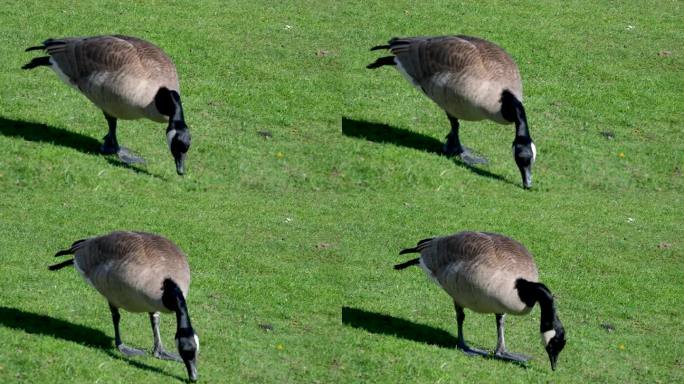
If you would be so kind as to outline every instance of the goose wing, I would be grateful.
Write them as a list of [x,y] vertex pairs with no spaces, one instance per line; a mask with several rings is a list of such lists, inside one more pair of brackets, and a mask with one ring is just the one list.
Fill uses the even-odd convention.
[[84,81],[97,82],[98,75],[121,73],[141,79],[165,79],[164,83],[169,85],[171,89],[178,89],[176,71],[172,61],[163,51],[154,45],[141,39],[125,36],[115,35],[111,36],[79,37],[75,38],[48,39],[43,43],[47,52],[63,74],[73,83],[81,87]]
[[80,80],[87,79],[92,75],[101,72],[113,72],[118,71],[123,67],[140,67],[140,61],[137,55],[137,51],[134,46],[125,40],[112,36],[99,36],[95,37],[50,39],[43,43],[47,52],[61,72],[69,78],[73,84],[78,84]]
[[389,47],[404,71],[416,82],[420,84],[430,80],[436,74],[448,72],[458,73],[469,67],[481,65],[476,46],[468,41],[458,37],[414,37],[410,38],[394,38],[389,41]]
[[441,37],[427,37],[395,38],[389,41],[389,49],[394,54],[406,73],[419,83],[427,80],[440,73],[460,74],[483,79],[519,78],[517,67],[511,58],[503,49],[492,43],[483,39],[467,36],[443,36]]

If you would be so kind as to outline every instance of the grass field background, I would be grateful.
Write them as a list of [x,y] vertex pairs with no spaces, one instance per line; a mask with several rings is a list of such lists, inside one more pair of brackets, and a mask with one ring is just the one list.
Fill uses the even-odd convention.
[[[211,2],[36,2],[4,2],[0,7],[0,149],[0,243],[3,277],[0,282],[0,382],[167,382],[186,378],[183,365],[149,358],[126,359],[114,349],[112,324],[106,302],[72,270],[48,272],[52,254],[78,239],[120,228],[157,232],[172,239],[187,252],[194,276],[188,301],[193,323],[201,338],[199,374],[201,382],[414,382],[437,383],[506,380],[513,382],[675,382],[684,380],[684,297],[683,207],[684,129],[684,35],[681,2],[488,2],[484,3],[414,2]],[[392,271],[399,250],[427,237],[466,229],[502,232],[523,242],[535,255],[542,279],[555,294],[569,340],[553,373],[538,337],[539,313],[506,319],[508,349],[535,357],[527,367],[465,356],[454,348],[456,324],[450,299],[417,270]],[[523,77],[526,109],[538,153],[532,191],[523,190],[510,151],[514,128],[483,122],[462,122],[462,142],[490,158],[489,165],[475,170],[437,154],[449,126],[444,114],[389,67],[368,72],[364,66],[380,55],[367,49],[393,36],[455,34],[477,35],[499,43],[517,60]],[[128,34],[154,41],[175,60],[180,75],[185,114],[193,135],[184,178],[177,176],[165,142],[164,126],[147,121],[120,121],[119,141],[147,159],[148,165],[131,169],[96,153],[107,126],[101,112],[47,69],[23,71],[19,67],[36,55],[22,50],[49,37],[107,34]],[[466,312],[465,337],[474,346],[494,349],[496,338],[494,317]],[[147,316],[122,313],[122,337],[133,346],[152,347]],[[163,316],[163,336],[166,346],[173,347],[174,316]]]

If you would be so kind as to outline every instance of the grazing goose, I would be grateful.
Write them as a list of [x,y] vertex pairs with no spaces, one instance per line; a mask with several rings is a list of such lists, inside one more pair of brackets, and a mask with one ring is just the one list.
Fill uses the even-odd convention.
[[146,118],[158,122],[168,122],[166,133],[168,145],[175,161],[177,173],[181,176],[184,172],[184,160],[191,143],[191,136],[185,121],[179,91],[178,77],[173,62],[161,49],[146,41],[133,37],[115,35],[88,37],[49,39],[44,41],[42,45],[29,48],[25,51],[45,50],[49,56],[35,58],[21,68],[30,69],[41,66],[47,66],[54,70],[65,83],[77,89],[102,110],[109,126],[109,132],[104,138],[104,142],[100,149],[103,154],[117,154],[121,160],[128,164],[145,161],[134,155],[126,148],[119,146],[116,136],[117,119],[131,119]]
[[526,363],[528,357],[506,351],[504,340],[504,317],[506,313],[521,315],[529,313],[536,302],[540,304],[541,312],[540,330],[543,343],[550,359],[552,369],[555,370],[557,359],[565,344],[565,332],[561,322],[557,315],[553,296],[548,288],[538,281],[538,272],[532,256],[524,246],[516,241],[500,234],[481,232],[462,232],[450,236],[421,240],[416,247],[402,250],[399,254],[420,253],[421,257],[393,266],[398,270],[417,264],[451,296],[455,306],[458,328],[457,347],[470,355],[487,355],[486,351],[470,348],[465,342],[463,334],[464,307],[480,313],[495,313],[498,339],[494,357]]
[[515,123],[516,135],[513,144],[513,155],[522,177],[524,188],[530,188],[532,184],[531,168],[536,156],[536,148],[530,136],[524,108],[522,102],[522,85],[520,75],[516,64],[506,52],[495,44],[479,38],[466,36],[446,36],[442,37],[425,37],[393,38],[387,44],[374,47],[370,50],[389,49],[393,56],[382,57],[367,66],[371,70],[385,65],[394,66],[413,84],[445,111],[451,124],[451,131],[448,135],[443,151],[447,156],[458,155],[466,164],[486,163],[486,159],[475,156],[471,150],[461,145],[459,137],[459,119],[473,121],[487,119],[503,124]]
[[[154,340],[153,355],[161,359],[184,361],[191,381],[196,381],[197,376],[196,361],[199,348],[199,340],[192,327],[185,299],[187,295],[190,281],[190,272],[187,260],[182,251],[168,239],[154,234],[139,232],[113,232],[107,235],[75,241],[69,249],[57,252],[55,256],[74,254],[74,258],[51,266],[49,270],[57,270],[73,264],[86,281],[108,300],[114,327],[116,347],[126,356],[142,355],[144,351],[126,346],[121,340],[119,328],[120,315],[119,307],[131,312],[148,312],[152,327]],[[159,329],[159,312],[176,312],[177,328],[175,339],[180,356],[166,352],[162,345]]]

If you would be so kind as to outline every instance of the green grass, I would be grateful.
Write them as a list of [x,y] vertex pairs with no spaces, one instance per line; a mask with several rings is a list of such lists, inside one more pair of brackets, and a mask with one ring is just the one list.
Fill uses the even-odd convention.
[[[107,303],[73,271],[48,272],[52,254],[77,239],[118,229],[148,230],[168,236],[188,253],[193,275],[188,307],[202,342],[199,369],[201,382],[490,382],[675,382],[684,380],[684,301],[683,202],[684,134],[682,5],[678,2],[491,2],[459,5],[452,2],[339,2],[229,2],[126,3],[108,2],[23,2],[6,2],[0,11],[0,149],[0,243],[3,278],[0,283],[0,382],[166,382],[185,378],[183,365],[149,358],[129,359],[117,355]],[[399,250],[427,237],[465,229],[498,231],[520,240],[535,254],[542,279],[555,293],[569,340],[553,373],[537,335],[539,312],[507,319],[507,345],[511,350],[535,356],[528,368],[465,356],[452,348],[456,325],[450,299],[415,268],[399,274],[391,269]],[[533,190],[523,191],[510,151],[513,129],[485,122],[462,122],[463,142],[489,157],[490,165],[475,172],[432,152],[449,130],[443,113],[392,69],[364,70],[379,54],[367,50],[392,36],[454,33],[483,36],[500,44],[517,59],[523,77],[526,109],[538,151]],[[154,41],[175,59],[180,75],[185,113],[194,138],[183,178],[177,176],[165,143],[164,126],[147,121],[121,121],[120,141],[148,160],[148,166],[132,170],[95,152],[107,126],[100,112],[48,70],[21,71],[19,67],[36,55],[22,51],[48,37],[126,33]],[[467,312],[465,331],[471,345],[492,349],[495,343],[494,317]],[[122,313],[122,331],[125,342],[150,348],[152,340],[146,315]],[[174,317],[164,315],[162,335],[167,346],[173,346]],[[271,324],[274,330],[266,333],[259,324]]]

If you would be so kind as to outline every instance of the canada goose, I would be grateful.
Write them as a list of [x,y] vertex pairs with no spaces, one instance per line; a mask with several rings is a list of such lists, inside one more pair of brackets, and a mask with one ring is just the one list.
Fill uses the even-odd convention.
[[[73,264],[86,281],[108,300],[114,327],[116,347],[126,356],[143,355],[144,351],[129,347],[122,343],[119,330],[120,313],[119,307],[131,312],[148,312],[152,327],[154,340],[153,355],[161,359],[183,361],[191,381],[197,381],[197,355],[199,351],[199,339],[192,328],[185,300],[187,295],[190,281],[190,271],[186,257],[178,247],[166,238],[154,234],[139,232],[112,232],[111,234],[75,241],[69,249],[57,252],[55,256],[74,254],[74,258],[51,266],[49,270],[57,270]],[[175,339],[180,356],[166,352],[162,345],[159,329],[159,312],[176,312],[177,328]]]
[[475,156],[471,150],[461,145],[459,137],[459,119],[473,121],[487,119],[503,124],[515,123],[516,135],[513,144],[513,155],[522,177],[524,188],[530,188],[532,184],[531,168],[536,158],[536,148],[530,136],[524,108],[522,102],[522,86],[520,74],[514,61],[503,49],[488,41],[479,38],[466,36],[444,36],[440,37],[421,37],[393,38],[385,45],[375,46],[370,50],[389,49],[393,56],[381,57],[366,67],[372,69],[387,65],[394,66],[413,84],[445,111],[451,124],[451,131],[448,135],[443,151],[447,156],[458,155],[466,164],[486,163],[486,159]]
[[24,65],[21,69],[30,69],[41,66],[47,66],[54,70],[65,83],[77,89],[102,110],[109,126],[109,130],[99,151],[104,154],[118,154],[119,158],[128,164],[145,161],[132,154],[127,148],[119,146],[116,136],[117,119],[131,119],[146,118],[158,122],[168,122],[166,133],[168,145],[175,161],[177,173],[181,176],[184,172],[184,160],[191,143],[191,135],[185,122],[179,91],[178,77],[173,62],[160,48],[139,38],[117,35],[103,36],[49,39],[44,41],[42,45],[28,48],[25,51],[45,50],[49,56],[39,57]]
[[524,246],[515,240],[499,234],[482,232],[463,232],[448,236],[421,240],[416,247],[402,250],[399,254],[420,253],[421,257],[393,266],[398,270],[417,264],[452,297],[455,306],[458,328],[457,347],[470,355],[488,355],[485,351],[470,348],[465,342],[463,335],[464,307],[480,313],[495,313],[498,339],[494,357],[526,363],[528,357],[506,351],[504,340],[504,314],[524,315],[530,312],[535,303],[539,303],[541,310],[540,330],[543,343],[550,359],[552,369],[555,370],[557,359],[565,344],[565,331],[556,311],[554,299],[549,289],[538,281],[538,272],[532,256]]

